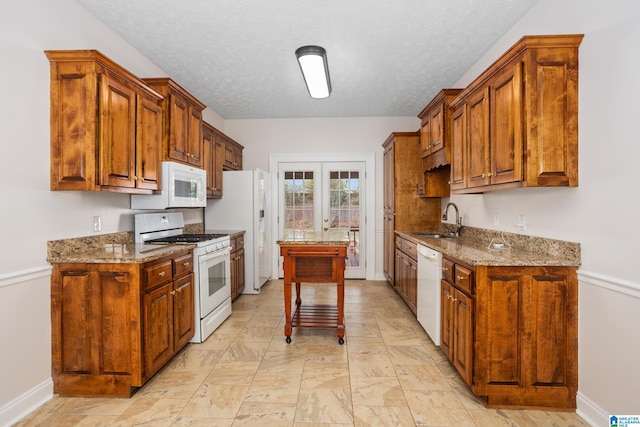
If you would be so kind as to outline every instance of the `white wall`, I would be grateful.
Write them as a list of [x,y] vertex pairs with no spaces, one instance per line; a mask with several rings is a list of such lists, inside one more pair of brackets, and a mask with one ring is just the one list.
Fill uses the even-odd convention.
[[[415,131],[419,128],[420,120],[416,117],[362,117],[358,118],[312,118],[290,119],[226,120],[225,133],[236,140],[246,142],[243,154],[243,169],[259,168],[269,170],[269,155],[284,155],[294,157],[299,154],[301,158],[308,158],[309,153],[317,153],[319,157],[326,158],[335,155],[346,154],[375,155],[375,176],[368,178],[367,186],[375,185],[374,212],[367,212],[367,224],[375,227],[375,241],[373,245],[367,243],[367,249],[374,246],[375,250],[367,250],[367,261],[374,264],[374,268],[367,268],[367,279],[384,280],[382,268],[383,216],[382,181],[383,177],[382,170],[383,153],[382,144],[392,132]],[[275,254],[279,248],[274,247]]]
[[[58,49],[97,49],[135,74],[142,76],[166,76],[164,72],[135,50],[72,0],[26,0],[0,6],[0,51],[3,57],[0,72],[0,127],[2,131],[0,165],[1,200],[0,207],[0,341],[0,426],[5,425],[51,397],[50,267],[46,261],[46,240],[92,235],[92,215],[102,215],[102,233],[133,230],[133,212],[129,208],[129,196],[123,194],[49,191],[49,63],[43,51]],[[186,211],[186,223],[202,222],[202,211]],[[204,116],[215,125],[223,127],[223,120],[214,112],[207,110]]]
[[582,264],[579,274],[579,381],[578,412],[597,425],[608,425],[607,414],[638,414],[640,409],[637,387],[640,377],[637,356],[640,352],[640,277],[633,258],[640,240],[640,200],[638,196],[640,147],[636,125],[638,121],[637,99],[640,95],[640,3],[636,0],[539,0],[454,86],[465,87],[524,34],[585,33],[579,56],[579,187],[571,188],[510,190],[479,195],[450,197],[462,209],[464,224],[493,229],[493,214],[499,213],[504,231],[519,232],[514,226],[520,214],[527,214],[528,234],[580,242],[582,249]]
[[[540,0],[455,86],[465,86],[523,34],[580,32],[586,35],[580,50],[580,187],[571,189],[522,189],[475,196],[451,197],[461,207],[465,224],[492,229],[494,213],[499,213],[508,232],[518,213],[528,214],[529,234],[582,242],[583,264],[580,273],[580,333],[579,412],[598,425],[605,425],[606,414],[637,414],[640,410],[637,395],[640,373],[635,355],[640,354],[640,283],[631,258],[640,234],[636,218],[640,217],[637,185],[640,175],[635,163],[640,154],[635,128],[640,80],[640,59],[637,54],[640,43],[640,3],[635,0]],[[49,192],[49,65],[42,50],[95,48],[141,77],[166,74],[71,0],[25,0],[3,7],[0,16],[0,44],[4,64],[0,69],[0,128],[3,132],[0,177],[3,197],[0,212],[0,330],[0,425],[6,424],[51,396],[50,369],[49,271],[46,261],[46,240],[92,235],[91,216],[103,216],[103,233],[132,230],[133,222],[127,195],[101,193]],[[310,153],[376,152],[376,231],[381,231],[382,143],[391,131],[412,131],[418,128],[417,118],[294,119],[225,121],[209,109],[204,119],[245,145],[245,168],[268,168],[268,153]],[[187,223],[201,220],[201,212],[188,211]],[[377,240],[376,271],[381,270],[381,242]]]

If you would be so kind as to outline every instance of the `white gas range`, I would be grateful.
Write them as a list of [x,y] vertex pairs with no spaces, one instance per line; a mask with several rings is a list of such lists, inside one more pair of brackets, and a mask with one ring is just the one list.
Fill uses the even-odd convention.
[[147,245],[186,244],[196,245],[193,250],[194,258],[194,279],[197,289],[195,293],[195,334],[191,342],[201,343],[218,328],[231,313],[230,244],[229,234],[183,234],[184,220],[181,212],[135,214],[135,242]]

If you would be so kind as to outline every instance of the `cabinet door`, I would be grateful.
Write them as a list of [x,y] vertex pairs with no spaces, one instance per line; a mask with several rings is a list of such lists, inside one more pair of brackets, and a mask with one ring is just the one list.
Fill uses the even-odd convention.
[[452,286],[444,280],[441,283],[441,341],[440,346],[445,355],[450,359],[452,358],[453,334],[454,334],[453,323],[453,295],[454,291]]
[[55,264],[51,279],[52,375],[54,383],[54,391],[66,395],[128,395],[129,385],[142,386],[142,375],[140,327],[140,297],[137,275],[133,269],[126,265],[74,264]]
[[236,292],[238,296],[242,293],[245,287],[245,260],[244,249],[240,249],[237,253],[236,258],[236,273],[237,277],[236,284]]
[[521,64],[519,61],[515,66],[509,68],[494,78],[490,84],[491,110],[491,184],[498,184],[523,181],[524,177],[523,170],[523,134],[522,127],[523,117]]
[[223,194],[223,174],[224,152],[224,144],[216,137],[214,141],[213,162],[214,165],[212,173],[212,181],[211,181],[213,188],[212,196],[215,197],[221,198]]
[[430,154],[434,153],[445,147],[444,138],[444,103],[443,103],[434,108],[430,115]]
[[237,264],[236,253],[235,251],[230,254],[230,273],[231,291],[231,295],[233,301],[238,295],[238,281]]
[[197,108],[190,105],[189,110],[189,123],[188,128],[187,151],[187,162],[191,165],[200,168],[202,167],[202,112]]
[[162,128],[162,108],[159,102],[153,99],[138,95],[137,102],[136,127],[136,187],[153,190],[157,190],[161,188]]
[[451,156],[451,182],[450,184],[451,190],[461,189],[466,188],[466,170],[467,136],[466,132],[467,126],[466,104],[462,104],[455,109],[452,115]]
[[188,100],[184,97],[172,91],[169,96],[169,120],[168,155],[169,159],[183,163],[188,163],[188,158],[187,154],[188,148],[188,142],[190,115],[189,104]]
[[103,74],[100,78],[99,129],[99,137],[100,185],[118,187],[131,188],[135,187],[135,160],[136,104],[136,93],[131,87],[116,79]]
[[173,311],[175,352],[187,344],[194,334],[195,317],[194,308],[194,288],[193,273],[186,276],[176,280],[174,283],[174,307]]
[[429,113],[423,120],[420,131],[420,137],[421,157],[423,158],[427,156],[431,153],[431,124],[430,117]]
[[203,168],[207,173],[207,198],[222,198],[222,175],[224,159],[224,147],[223,143],[212,127],[206,123],[203,123]]
[[454,319],[453,348],[453,364],[465,382],[470,385],[472,380],[472,372],[473,362],[472,358],[473,340],[473,311],[472,300],[458,290],[454,290],[454,298],[453,303],[454,311],[453,315]]
[[174,355],[173,326],[173,306],[174,306],[172,293],[173,287],[173,281],[152,291],[144,294],[144,343],[146,376],[151,376],[165,364]]
[[403,266],[404,262],[402,253],[399,250],[395,249],[394,264],[395,277],[394,288],[402,297],[403,292],[404,282],[404,271]]
[[489,135],[489,87],[470,96],[467,102],[467,140],[466,163],[468,180],[467,183],[467,188],[488,185],[490,182],[490,158]]
[[407,304],[414,314],[416,314],[417,300],[417,262],[409,257],[406,258],[407,264],[407,275],[408,273],[407,282],[406,292],[407,298]]
[[384,244],[383,248],[384,266],[384,274],[391,285],[395,287],[395,245],[394,222],[394,157],[394,146],[391,144],[384,148],[383,164],[384,174],[383,202],[384,206]]
[[216,165],[215,160],[215,136],[213,131],[210,126],[205,123],[203,125],[203,168],[206,172],[206,190],[207,198],[219,198],[218,190],[215,186],[215,178],[216,180],[215,169]]

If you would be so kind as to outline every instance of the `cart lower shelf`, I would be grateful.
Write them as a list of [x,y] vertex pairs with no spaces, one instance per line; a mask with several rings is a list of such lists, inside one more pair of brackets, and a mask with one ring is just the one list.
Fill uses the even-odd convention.
[[[338,321],[338,307],[333,305],[324,305],[320,304],[306,305],[297,305],[296,310],[291,319],[291,327],[318,328],[336,328],[340,344],[344,344],[344,325],[341,325]],[[287,342],[290,342],[290,337],[287,337]]]

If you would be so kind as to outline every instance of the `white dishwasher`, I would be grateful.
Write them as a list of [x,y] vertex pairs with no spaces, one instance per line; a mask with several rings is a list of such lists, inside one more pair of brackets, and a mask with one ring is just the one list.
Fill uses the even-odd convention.
[[440,346],[440,308],[441,294],[442,254],[439,252],[419,244],[417,246],[418,267],[417,278],[417,319],[422,326],[431,338],[435,345]]

